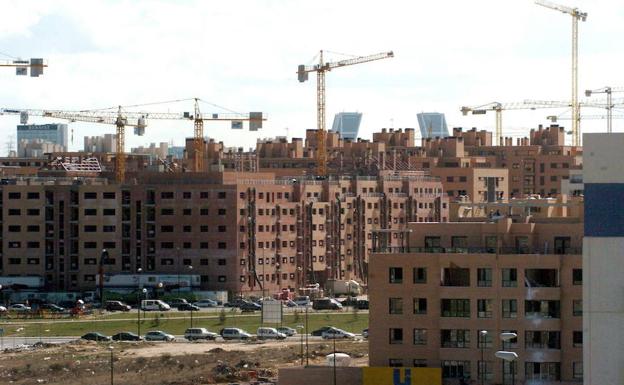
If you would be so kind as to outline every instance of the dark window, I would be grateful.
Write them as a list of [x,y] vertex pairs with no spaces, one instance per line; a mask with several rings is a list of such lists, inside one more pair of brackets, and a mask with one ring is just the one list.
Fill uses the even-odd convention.
[[87,216],[93,216],[97,215],[97,209],[93,208],[89,208],[91,209],[84,209],[84,215]]
[[534,287],[559,287],[559,275],[557,269],[525,269],[525,287],[533,288]]
[[192,209],[190,208],[186,208],[184,209],[183,210],[183,215],[187,216],[192,215]]
[[225,242],[218,242],[217,248],[220,249],[227,249],[227,243]]
[[174,226],[172,225],[162,225],[160,230],[164,233],[169,233],[174,232]]
[[183,199],[191,199],[192,197],[192,193],[190,192],[183,192]]
[[583,278],[582,269],[573,269],[572,275],[573,277],[573,285],[582,285],[583,281]]
[[173,242],[161,242],[161,249],[173,249],[174,247],[174,246]]
[[491,287],[492,285],[492,269],[490,268],[478,268],[477,270],[478,282],[477,282],[479,287]]
[[226,282],[227,280],[226,276],[224,275],[219,275],[218,278],[218,282]]
[[389,283],[402,283],[403,279],[403,269],[400,267],[390,267],[389,270]]
[[403,299],[401,298],[389,298],[389,314],[403,314]]
[[209,197],[209,192],[203,191],[201,192],[200,193],[200,199],[208,199]]
[[517,269],[515,268],[503,268],[502,271],[502,286],[505,287],[517,287]]
[[443,279],[442,286],[448,286],[463,287],[470,286],[470,269],[466,268],[443,268]]
[[28,225],[27,228],[27,232],[39,232],[40,230],[40,226],[38,225]]
[[172,208],[162,208],[161,211],[161,215],[173,215],[174,213],[174,209]]
[[489,299],[478,299],[477,302],[477,314],[478,318],[492,318],[493,312],[492,310],[493,306],[493,300]]
[[441,347],[446,348],[470,348],[470,330],[458,329],[441,329]]
[[441,317],[461,317],[470,318],[470,299],[441,299]]
[[413,313],[416,314],[426,314],[427,312],[427,298],[414,298],[413,301],[413,308],[414,306]]
[[8,198],[12,200],[15,199],[21,199],[21,193],[19,192],[9,192],[8,194]]
[[8,231],[11,232],[21,232],[21,226],[19,225],[9,225],[8,227]]
[[221,208],[219,209],[218,210],[218,215],[222,216],[226,215],[226,209],[222,208]]
[[582,347],[583,345],[583,332],[581,331],[573,331],[573,346],[576,347]]
[[517,300],[515,299],[503,299],[502,302],[502,318],[517,318]]
[[401,328],[390,328],[389,331],[389,343],[392,344],[402,344],[403,342],[403,329]]
[[200,249],[208,249],[208,242],[200,242]]
[[17,216],[21,215],[21,210],[19,209],[9,209],[8,211],[8,215],[11,216]]
[[208,232],[208,226],[206,225],[201,225],[200,228],[200,232]]
[[85,225],[83,229],[84,232],[97,232],[97,226],[95,225]]
[[530,317],[541,318],[560,318],[560,301],[556,300],[525,300],[525,317],[530,318]]
[[31,241],[27,242],[27,248],[32,249],[36,249],[40,248],[40,243],[35,241]]
[[192,232],[192,226],[190,225],[184,225],[183,228],[183,232]]
[[174,199],[174,192],[161,192],[161,199]]
[[413,268],[413,282],[416,283],[426,283],[427,281],[427,269],[424,267]]
[[221,266],[225,266],[226,264],[226,259],[222,258],[218,259],[218,265]]
[[115,214],[115,209],[113,208],[107,208],[103,209],[103,215],[106,216],[114,216]]
[[226,192],[218,192],[218,199],[225,199],[226,197]]
[[200,211],[200,215],[205,216],[209,215],[209,209],[207,208],[201,208]]
[[84,199],[97,199],[97,193],[95,192],[85,192],[84,195]]
[[116,199],[116,193],[114,192],[103,192],[103,198],[106,199]]
[[38,192],[28,192],[27,195],[27,199],[39,199],[40,197],[40,193]]
[[27,215],[30,216],[36,216],[40,215],[40,209],[27,209]]
[[116,226],[114,225],[104,225],[103,228],[103,232],[108,233],[115,232],[116,230]]
[[87,249],[96,249],[97,247],[97,242],[94,242],[90,241],[88,242],[84,242],[84,248]]

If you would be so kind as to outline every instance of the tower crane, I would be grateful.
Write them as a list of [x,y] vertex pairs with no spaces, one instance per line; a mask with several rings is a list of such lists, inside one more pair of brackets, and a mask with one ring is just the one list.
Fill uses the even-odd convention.
[[571,97],[572,117],[572,123],[573,145],[576,146],[580,145],[580,113],[578,99],[578,20],[585,22],[588,14],[579,10],[578,8],[572,8],[567,6],[556,4],[546,0],[536,0],[535,4],[548,8],[559,11],[572,16],[572,64],[571,68],[572,72],[572,93]]
[[313,72],[317,72],[317,149],[316,153],[317,169],[318,176],[327,176],[326,134],[325,109],[326,105],[325,88],[325,73],[336,68],[359,64],[393,57],[394,55],[392,51],[366,56],[362,56],[335,62],[324,62],[322,49],[319,55],[319,63],[317,64],[308,66],[299,64],[297,73],[299,82],[304,82],[308,80],[308,73]]
[[566,102],[534,101],[526,100],[522,102],[505,103],[495,102],[473,107],[462,106],[460,110],[465,117],[469,112],[473,115],[483,115],[487,113],[487,111],[493,111],[496,113],[495,134],[495,144],[500,145],[502,141],[502,110],[534,110],[538,108],[554,108],[569,107],[570,103]]
[[121,105],[116,111],[104,110],[86,110],[78,111],[56,110],[24,109],[12,109],[6,108],[0,109],[0,114],[15,115],[20,115],[22,123],[26,124],[29,116],[36,116],[61,119],[73,122],[103,123],[116,126],[116,137],[117,141],[115,163],[115,174],[117,183],[123,183],[125,179],[125,126],[134,127],[134,133],[139,136],[143,135],[147,126],[147,119],[172,120],[194,120],[194,149],[195,153],[194,166],[194,171],[199,172],[203,171],[204,150],[203,141],[203,124],[204,120],[213,121],[232,121],[232,128],[242,128],[242,121],[249,121],[251,131],[262,127],[262,121],[267,120],[261,112],[252,112],[248,114],[232,113],[214,113],[205,115],[201,115],[198,103],[200,99],[195,98],[194,115],[188,112],[177,113],[143,112],[125,111]]
[[[613,117],[612,112],[614,106],[612,96],[613,93],[624,92],[624,87],[611,87],[607,86],[602,88],[590,90],[586,90],[585,93],[586,96],[589,97],[593,94],[598,93],[603,93],[607,95],[607,106],[606,104],[607,114],[606,118],[607,120],[607,133],[612,133],[612,121]],[[586,119],[588,117],[582,117]]]

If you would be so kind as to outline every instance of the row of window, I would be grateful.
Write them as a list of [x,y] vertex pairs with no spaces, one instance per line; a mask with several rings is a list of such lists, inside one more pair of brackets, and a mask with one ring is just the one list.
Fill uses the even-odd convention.
[[[466,329],[442,329],[440,332],[440,348],[470,348],[471,340],[471,335],[476,336],[476,346],[478,349],[495,347],[493,342],[495,333],[491,331],[484,335],[481,334],[481,330],[473,331]],[[561,349],[561,331],[526,330],[525,333],[524,344],[526,349]],[[420,346],[428,345],[428,330],[421,328],[414,328],[412,331],[412,344]],[[389,344],[403,344],[405,338],[405,334],[403,328],[388,328]],[[579,348],[583,346],[583,334],[581,330],[572,332],[572,346]],[[512,340],[501,344],[503,349],[514,349],[518,348],[517,337]]]
[[[529,288],[544,287],[559,287],[559,272],[557,269],[525,268],[524,286]],[[442,273],[441,286],[457,286],[466,287],[471,285],[470,274],[470,268],[443,268]],[[501,287],[518,287],[518,275],[517,268],[501,268]],[[477,268],[477,287],[492,287],[493,268]],[[388,273],[389,283],[400,284],[404,282],[404,272],[402,267],[390,267]],[[427,267],[416,267],[412,269],[413,283],[427,283]],[[572,281],[573,285],[582,285],[582,268],[572,269]]]
[[[22,193],[20,192],[9,192],[8,195],[8,199],[14,200],[15,199],[21,199],[22,197]],[[26,195],[26,199],[39,199],[40,197],[40,193],[38,192],[28,192],[24,195]]]
[[[525,318],[560,318],[560,300],[524,300]],[[470,299],[440,299],[440,317],[454,317],[471,318],[471,303]],[[518,299],[503,299],[501,302],[501,313],[502,318],[517,318],[518,306]],[[477,299],[477,318],[493,318],[493,299]],[[412,303],[412,314],[427,314],[428,310],[428,303],[427,298],[413,298]],[[389,314],[404,314],[404,300],[400,297],[389,298]],[[582,299],[572,300],[572,316],[582,316]]]
[[[526,381],[561,381],[561,362],[525,362],[525,369],[524,373]],[[453,360],[443,360],[439,362],[442,371],[442,378],[448,378],[464,379],[471,377],[471,361]],[[474,378],[478,378],[482,375],[484,380],[493,381],[493,375],[494,361],[479,361],[477,363],[477,374]],[[514,375],[518,377],[517,363],[503,362],[503,371],[504,383],[510,383]],[[583,380],[583,361],[572,362],[572,376],[574,380]],[[388,365],[392,367],[401,367],[407,364],[405,360],[398,358],[389,358]],[[412,367],[427,367],[427,359],[414,359],[412,362]]]

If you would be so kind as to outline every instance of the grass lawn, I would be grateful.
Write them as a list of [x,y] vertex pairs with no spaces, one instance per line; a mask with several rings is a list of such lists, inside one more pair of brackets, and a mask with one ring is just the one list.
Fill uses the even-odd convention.
[[[4,328],[4,336],[12,335],[38,337],[67,336],[79,336],[87,332],[96,331],[109,335],[122,331],[137,332],[136,313],[125,313],[91,320],[83,318],[76,320],[45,320],[41,322],[12,320],[10,324],[0,321],[0,328]],[[219,319],[219,313],[200,313],[199,317],[211,317],[209,318],[197,318],[198,314],[194,313],[193,327],[204,327],[212,331],[218,332],[222,327],[238,327],[254,334],[261,323],[260,314],[252,315],[226,312],[224,320]],[[308,327],[310,332],[322,326],[334,326],[355,333],[360,333],[363,329],[368,327],[368,313],[308,313]],[[157,312],[146,312],[146,319],[141,313],[141,333],[151,330],[159,330],[178,335],[183,334],[185,329],[190,327],[190,317],[188,312],[165,313]],[[292,327],[305,324],[305,314],[285,314],[282,325]],[[120,320],[124,318],[130,320]]]

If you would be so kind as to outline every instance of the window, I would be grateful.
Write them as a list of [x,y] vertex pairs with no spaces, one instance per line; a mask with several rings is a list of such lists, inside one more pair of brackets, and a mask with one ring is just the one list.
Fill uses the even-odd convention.
[[192,226],[190,225],[184,225],[183,228],[183,232],[192,232]]
[[403,269],[400,267],[390,267],[389,270],[389,283],[402,283],[403,279]]
[[36,249],[40,248],[40,243],[35,241],[29,241],[31,242],[27,242],[27,248],[32,249]]
[[525,362],[525,380],[530,381],[534,380],[537,381],[560,381],[560,362]]
[[560,335],[560,331],[535,331],[529,330],[525,332],[525,348],[530,349],[561,349]]
[[218,194],[217,198],[220,199],[225,199],[226,197],[226,192],[220,191],[222,192],[218,192]]
[[85,192],[84,195],[84,199],[97,199],[97,193],[95,192]]
[[201,208],[200,211],[200,215],[205,216],[209,215],[209,209],[207,208]]
[[9,192],[8,194],[8,198],[11,199],[21,199],[21,193],[19,192]]
[[582,269],[573,269],[572,275],[573,277],[573,285],[582,285],[583,282]]
[[442,378],[470,378],[470,361],[455,361],[445,360],[441,362],[442,370]]
[[226,227],[225,225],[219,225],[218,228],[218,232],[227,232]]
[[208,242],[200,242],[200,249],[208,249],[209,247]]
[[219,208],[218,211],[218,215],[223,216],[227,215],[226,214],[226,209],[222,208]]
[[183,211],[183,215],[188,216],[192,215],[192,209],[190,208],[184,208]]
[[413,269],[413,282],[416,283],[426,283],[427,281],[427,269],[424,267],[418,267]]
[[84,209],[84,215],[87,216],[93,216],[97,215],[97,209],[93,208],[87,208],[89,209]]
[[[514,349],[518,348],[518,339],[517,337],[507,341],[502,341],[502,350],[505,350]],[[515,333],[517,336],[517,330],[502,330],[501,333]]]
[[451,246],[455,252],[463,252],[467,250],[467,237],[465,236],[452,236],[451,239]]
[[427,360],[425,359],[414,359],[413,362],[413,367],[427,367]]
[[502,318],[517,318],[517,300],[515,299],[503,299],[502,302]]
[[557,269],[525,269],[525,287],[559,287],[559,275]]
[[21,226],[19,225],[9,225],[8,227],[8,231],[11,232],[21,232]]
[[573,316],[582,316],[583,311],[582,307],[582,300],[573,300]]
[[427,345],[427,329],[413,329],[413,344],[416,345]]
[[172,208],[162,208],[160,213],[164,216],[173,215],[174,213],[174,209]]
[[103,248],[106,249],[115,249],[116,247],[116,242],[103,242]]
[[414,298],[413,301],[413,306],[414,308],[413,313],[416,314],[426,314],[427,312],[427,299],[425,298]]
[[208,232],[208,226],[206,225],[201,225],[200,228],[200,232]]
[[218,242],[217,247],[219,249],[227,249],[227,243],[225,242]]
[[222,283],[227,281],[227,279],[225,275],[219,275],[218,278],[218,282],[222,282]]
[[116,197],[116,196],[115,192],[103,192],[103,198],[106,199],[115,199]]
[[482,379],[481,378],[482,375],[484,379],[488,381],[492,381],[493,377],[493,370],[494,362],[492,361],[483,361],[479,360],[478,363],[478,379]]
[[492,318],[493,312],[493,300],[491,299],[478,299],[477,302],[477,314],[478,318]]
[[491,331],[485,331],[488,333],[481,333],[481,330],[477,330],[477,348],[492,348],[493,346],[493,338],[495,333]]
[[573,331],[573,346],[576,347],[582,347],[583,345],[583,332],[581,331]]
[[490,268],[478,268],[477,270],[478,282],[478,286],[481,287],[491,287],[492,285],[492,269]]
[[207,258],[204,258],[200,259],[200,265],[205,266],[207,266],[209,264],[209,260]]
[[505,287],[517,287],[517,269],[515,268],[503,268],[502,271],[502,286]]
[[40,226],[38,225],[28,225],[27,228],[27,232],[39,232],[40,230]]
[[174,192],[161,192],[161,199],[174,199]]
[[174,247],[174,243],[172,242],[161,242],[161,249],[173,249]]
[[38,209],[27,209],[27,215],[30,216],[38,216],[40,214],[40,210]]
[[403,342],[403,329],[401,328],[390,328],[389,331],[389,343],[392,344],[402,344]]
[[164,233],[170,233],[174,231],[174,226],[172,225],[162,225],[160,231]]
[[425,252],[441,252],[441,241],[439,236],[426,236],[425,239]]
[[441,347],[446,348],[469,348],[470,344],[470,330],[460,329],[441,329]]
[[575,380],[583,380],[583,362],[581,361],[577,362],[573,362],[573,373],[572,375]]
[[226,260],[225,258],[222,258],[218,259],[218,265],[221,266],[225,266],[226,264]]
[[470,317],[470,299],[441,299],[441,317]]
[[401,298],[389,298],[389,314],[403,314],[403,299]]
[[388,361],[388,366],[391,367],[402,367],[403,365],[403,360],[401,359],[394,358],[390,358]]
[[467,268],[443,268],[443,277],[442,286],[466,287],[470,285],[470,270]]
[[530,318],[530,317],[539,318],[560,318],[560,301],[556,300],[525,300],[525,317]]
[[183,199],[191,199],[192,197],[192,193],[190,192],[183,192]]
[[93,241],[89,242],[84,242],[84,248],[87,249],[96,249],[97,247],[97,242],[92,242]]
[[21,210],[19,209],[9,209],[8,211],[8,215],[11,216],[17,216],[21,215]]

